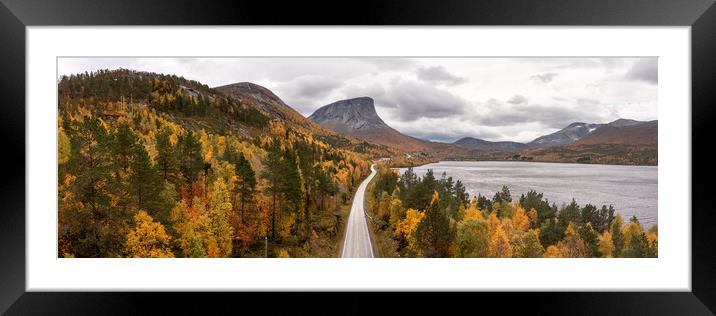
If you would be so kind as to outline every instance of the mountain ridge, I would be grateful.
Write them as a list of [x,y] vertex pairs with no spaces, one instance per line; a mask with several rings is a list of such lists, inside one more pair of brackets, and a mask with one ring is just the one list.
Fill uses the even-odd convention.
[[510,141],[500,141],[494,142],[472,137],[463,137],[452,143],[454,144],[471,150],[490,151],[500,151],[511,152],[518,151],[522,149],[527,148],[527,145],[523,143]]

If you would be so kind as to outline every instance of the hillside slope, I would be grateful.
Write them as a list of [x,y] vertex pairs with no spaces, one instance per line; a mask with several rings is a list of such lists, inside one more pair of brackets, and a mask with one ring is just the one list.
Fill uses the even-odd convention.
[[467,149],[481,151],[487,151],[512,152],[521,150],[526,148],[528,146],[523,143],[507,141],[502,141],[496,142],[488,141],[471,137],[464,137],[452,143],[454,144],[463,147]]

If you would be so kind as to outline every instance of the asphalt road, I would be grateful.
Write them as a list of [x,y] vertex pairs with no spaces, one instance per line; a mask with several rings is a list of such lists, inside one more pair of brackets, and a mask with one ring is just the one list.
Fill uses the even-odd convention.
[[350,212],[347,223],[346,233],[344,238],[341,257],[346,258],[373,258],[374,255],[364,209],[364,203],[366,187],[373,177],[376,175],[375,164],[371,166],[371,173],[359,186],[356,192]]

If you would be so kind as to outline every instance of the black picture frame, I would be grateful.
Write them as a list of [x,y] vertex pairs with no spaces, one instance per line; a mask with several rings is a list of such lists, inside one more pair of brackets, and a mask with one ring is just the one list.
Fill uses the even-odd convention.
[[[10,314],[118,314],[163,311],[172,306],[184,312],[205,311],[204,306],[227,307],[258,304],[259,294],[251,293],[175,293],[171,295],[156,293],[52,293],[26,292],[25,247],[25,142],[26,124],[25,100],[26,26],[97,25],[436,25],[502,25],[691,26],[692,104],[691,201],[684,201],[684,210],[661,210],[666,212],[691,210],[692,225],[691,292],[501,293],[466,293],[465,305],[505,300],[508,310],[555,314],[652,314],[711,315],[716,308],[716,257],[712,242],[716,241],[715,218],[710,199],[715,192],[713,158],[710,152],[716,108],[716,7],[711,0],[676,1],[662,0],[481,1],[459,0],[428,1],[411,0],[343,2],[311,1],[216,1],[160,0],[156,1],[38,0],[0,0],[0,89],[2,96],[0,110],[0,132],[4,163],[2,168],[0,222],[0,311]],[[453,294],[411,293],[410,297],[391,298],[386,301],[395,303],[390,309],[430,311],[438,308],[459,307]],[[269,311],[273,314],[280,309],[302,308],[322,313],[334,311],[324,306],[314,307],[306,293],[292,293],[281,301],[287,304],[273,304]],[[337,293],[330,296],[321,296],[337,309],[346,307],[342,302],[354,299],[352,293]],[[375,312],[376,306],[365,304],[349,304],[347,311]],[[409,304],[400,300],[424,301],[428,296],[446,301],[437,305]],[[386,298],[385,294],[374,294],[362,302]]]

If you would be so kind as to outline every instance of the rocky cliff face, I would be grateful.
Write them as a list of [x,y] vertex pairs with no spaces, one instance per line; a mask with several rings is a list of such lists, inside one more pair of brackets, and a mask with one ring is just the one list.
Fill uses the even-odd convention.
[[378,115],[375,109],[373,99],[368,97],[356,98],[338,101],[322,107],[316,110],[309,118],[323,126],[345,134],[353,134],[360,131],[365,131],[373,129],[377,129],[390,128]]

